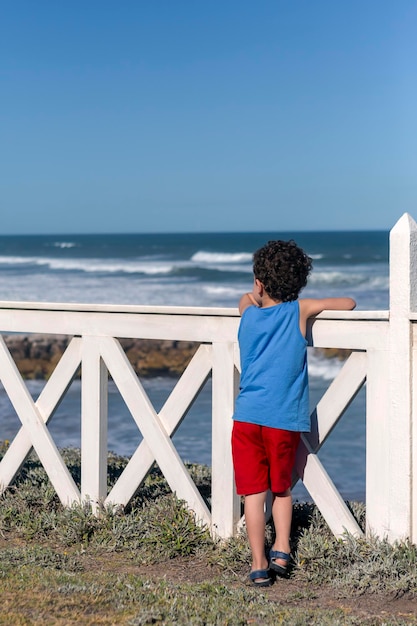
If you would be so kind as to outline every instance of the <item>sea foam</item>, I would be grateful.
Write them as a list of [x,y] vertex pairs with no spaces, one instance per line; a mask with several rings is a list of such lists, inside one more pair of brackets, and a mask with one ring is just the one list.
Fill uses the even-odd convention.
[[252,261],[252,254],[244,252],[232,253],[209,252],[203,251],[197,251],[191,258],[192,261],[196,263],[213,263],[217,264],[234,263],[247,263]]
[[313,348],[308,348],[308,366],[309,376],[315,378],[319,378],[327,381],[332,380],[337,376],[343,365],[343,361],[335,357],[329,358],[315,352]]

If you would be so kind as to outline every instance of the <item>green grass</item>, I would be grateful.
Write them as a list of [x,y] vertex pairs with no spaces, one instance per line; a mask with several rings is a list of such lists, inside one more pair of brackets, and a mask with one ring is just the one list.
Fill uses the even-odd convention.
[[[417,547],[405,542],[391,545],[384,541],[357,539],[347,535],[342,542],[333,537],[317,509],[311,504],[295,504],[292,536],[294,565],[288,580],[281,580],[268,590],[253,589],[247,582],[250,553],[245,533],[221,543],[213,541],[207,529],[195,524],[192,514],[174,497],[159,470],[155,467],[126,510],[101,509],[95,517],[87,506],[62,507],[36,455],[31,455],[13,485],[0,496],[0,624],[214,624],[287,624],[291,625],[306,624],[402,624],[417,623],[413,616],[396,614],[365,616],[343,607],[342,598],[378,597],[414,599],[417,591]],[[188,465],[189,471],[205,498],[210,496],[210,470],[205,466]],[[80,478],[80,458],[77,450],[64,450],[63,457],[77,483]],[[109,454],[109,487],[113,484],[127,463],[127,459]],[[359,525],[364,525],[365,510],[362,504],[350,504]],[[320,606],[319,598],[335,597],[333,605]],[[273,541],[274,527],[267,526],[266,545]]]

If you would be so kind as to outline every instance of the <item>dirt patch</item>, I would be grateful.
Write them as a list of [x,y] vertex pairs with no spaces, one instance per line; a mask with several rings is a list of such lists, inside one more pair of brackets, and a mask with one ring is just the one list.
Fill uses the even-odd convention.
[[[270,601],[275,602],[284,608],[303,608],[308,610],[325,609],[340,609],[345,613],[369,623],[374,618],[373,624],[388,624],[395,620],[417,624],[417,598],[406,594],[400,597],[391,597],[385,594],[365,593],[361,595],[348,596],[328,585],[313,586],[291,577],[287,579],[277,578],[271,587],[260,590]],[[219,565],[210,565],[196,558],[176,559],[157,564],[143,565],[126,562],[121,555],[112,555],[111,559],[107,556],[96,555],[90,558],[88,567],[134,574],[145,579],[154,581],[163,579],[173,584],[210,582],[228,585],[233,587],[242,586],[252,587],[247,578],[247,571],[243,569],[228,574]]]

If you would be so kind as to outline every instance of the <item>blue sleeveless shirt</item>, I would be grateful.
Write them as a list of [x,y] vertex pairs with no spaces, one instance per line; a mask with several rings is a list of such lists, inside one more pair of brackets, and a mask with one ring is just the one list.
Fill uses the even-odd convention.
[[263,308],[249,306],[243,313],[240,323],[238,336],[242,369],[240,383],[240,392],[236,400],[234,420],[248,422],[293,431],[310,432],[310,425],[307,362],[307,342],[301,333],[299,326],[299,304],[297,300]]

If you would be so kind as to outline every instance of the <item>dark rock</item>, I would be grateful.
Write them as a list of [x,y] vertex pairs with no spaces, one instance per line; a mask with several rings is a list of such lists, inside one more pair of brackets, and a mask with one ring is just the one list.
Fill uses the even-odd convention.
[[[137,339],[119,339],[120,343],[135,371],[138,375],[147,377],[159,375],[177,375],[183,372],[198,347],[197,343],[182,341],[172,341]],[[69,343],[71,337],[56,335],[16,335],[4,336],[6,343],[22,376],[27,379],[48,379]]]

